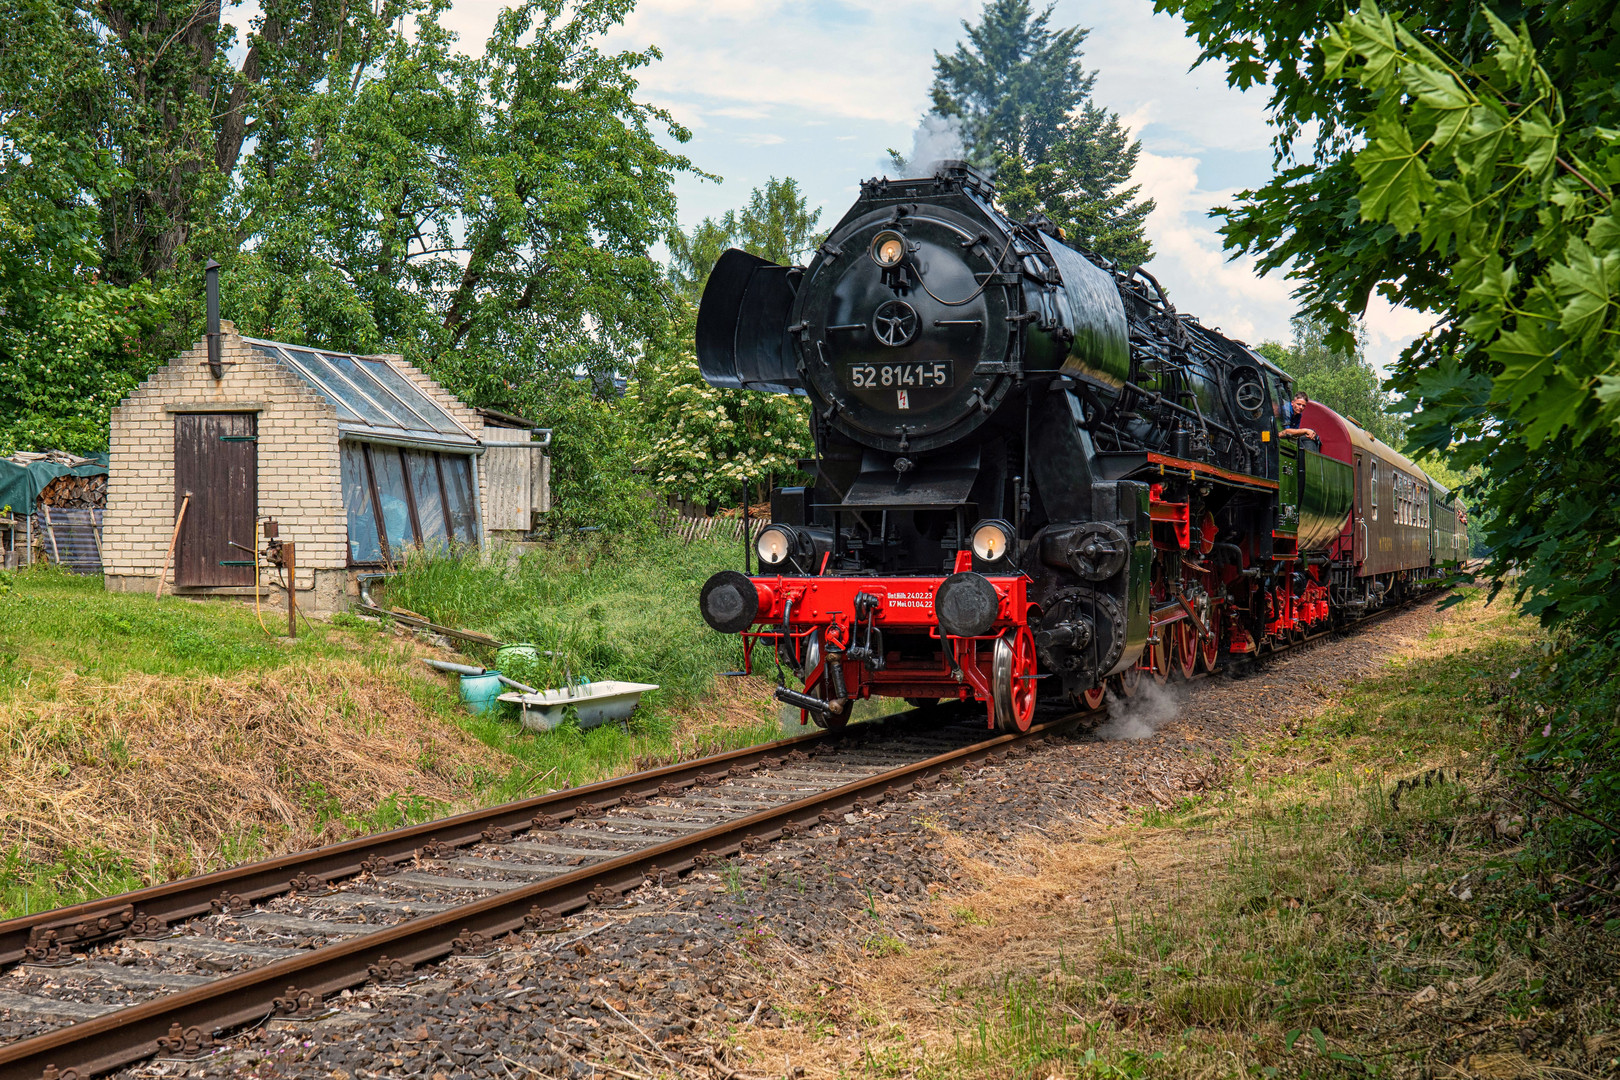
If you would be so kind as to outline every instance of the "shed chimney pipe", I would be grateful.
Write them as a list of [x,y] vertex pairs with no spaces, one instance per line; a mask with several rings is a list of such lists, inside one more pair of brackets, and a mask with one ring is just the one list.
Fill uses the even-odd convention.
[[205,268],[206,288],[208,361],[211,375],[216,381],[222,379],[223,373],[220,321],[218,275],[220,264],[210,258]]

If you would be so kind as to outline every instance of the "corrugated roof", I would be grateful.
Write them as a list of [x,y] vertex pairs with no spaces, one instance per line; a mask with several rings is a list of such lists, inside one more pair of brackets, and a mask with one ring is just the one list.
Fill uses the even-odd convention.
[[338,412],[340,434],[361,438],[373,436],[468,447],[478,445],[475,437],[389,360],[249,338],[245,341],[261,354],[272,359],[331,401]]

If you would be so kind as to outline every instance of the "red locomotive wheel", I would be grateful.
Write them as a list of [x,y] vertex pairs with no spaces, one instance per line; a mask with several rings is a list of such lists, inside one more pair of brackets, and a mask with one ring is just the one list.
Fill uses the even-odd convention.
[[1211,625],[1212,632],[1200,642],[1198,660],[1201,671],[1213,673],[1218,666],[1220,647],[1218,633]]
[[992,687],[997,729],[1005,732],[1028,731],[1035,713],[1037,663],[1033,634],[1027,626],[1021,626],[996,639],[992,662]]
[[1131,698],[1135,695],[1140,685],[1143,670],[1139,667],[1131,667],[1117,675],[1112,677],[1116,694],[1123,698]]
[[1081,702],[1085,708],[1092,710],[1100,709],[1106,697],[1107,690],[1102,684],[1081,693]]
[[1161,626],[1157,643],[1151,645],[1144,655],[1144,660],[1148,665],[1155,682],[1162,685],[1170,680],[1172,665],[1172,646],[1169,634]]
[[1174,624],[1174,639],[1175,669],[1181,680],[1190,680],[1195,673],[1198,659],[1198,642],[1196,629],[1187,619]]

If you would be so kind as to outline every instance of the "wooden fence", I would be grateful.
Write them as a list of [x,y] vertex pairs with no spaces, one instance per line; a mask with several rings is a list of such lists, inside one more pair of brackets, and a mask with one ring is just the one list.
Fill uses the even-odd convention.
[[[740,543],[743,539],[743,521],[741,517],[728,518],[720,517],[684,517],[671,512],[663,516],[661,524],[688,543],[702,539],[729,539]],[[750,537],[756,535],[765,522],[761,519],[751,519],[748,523]]]

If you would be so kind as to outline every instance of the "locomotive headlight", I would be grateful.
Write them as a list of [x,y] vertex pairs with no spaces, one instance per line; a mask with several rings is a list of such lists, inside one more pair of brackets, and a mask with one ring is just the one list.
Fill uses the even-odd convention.
[[971,544],[975,557],[984,562],[994,562],[1004,559],[1011,550],[1013,543],[1013,530],[1006,522],[998,520],[987,520],[975,526],[971,538]]
[[891,230],[884,230],[877,234],[872,243],[870,250],[871,257],[880,266],[886,269],[896,266],[902,262],[906,253],[906,245],[903,237],[898,233]]
[[756,548],[761,566],[777,566],[788,560],[794,552],[796,546],[794,537],[785,527],[778,525],[769,525],[760,533],[756,542]]

